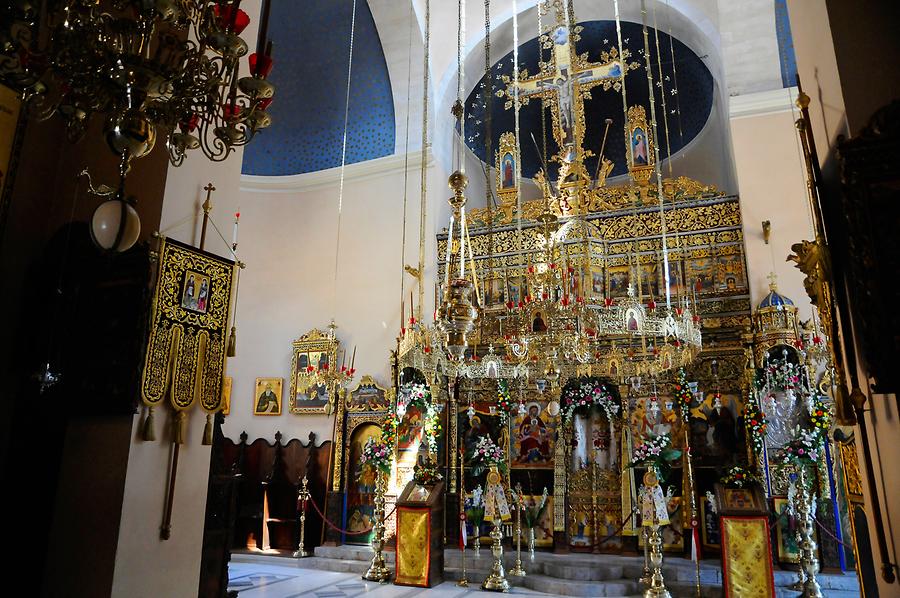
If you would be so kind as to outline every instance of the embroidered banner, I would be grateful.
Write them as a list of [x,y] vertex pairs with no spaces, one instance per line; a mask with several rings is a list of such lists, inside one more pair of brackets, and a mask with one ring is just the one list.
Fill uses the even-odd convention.
[[771,598],[775,596],[768,520],[766,516],[754,517],[722,516],[721,525],[724,586],[726,596],[730,598]]
[[431,515],[429,508],[397,507],[397,535],[395,584],[423,587],[428,587],[429,582]]
[[160,242],[157,284],[153,304],[151,326],[142,381],[142,400],[148,406],[157,406],[164,401],[168,392],[173,407],[179,411],[188,410],[197,400],[206,412],[214,412],[222,408],[222,394],[228,325],[233,282],[234,262],[170,239],[162,238]]

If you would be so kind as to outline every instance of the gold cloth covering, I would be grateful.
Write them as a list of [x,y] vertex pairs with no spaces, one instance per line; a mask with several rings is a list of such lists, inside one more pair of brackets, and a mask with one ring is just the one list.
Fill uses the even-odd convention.
[[730,598],[775,598],[769,527],[767,517],[748,517],[722,516],[721,523],[724,583],[726,596]]
[[232,290],[234,262],[163,237],[160,242],[158,276],[153,304],[151,326],[142,381],[142,400],[148,406],[156,406],[163,402],[169,389],[172,406],[179,411],[188,410],[197,399],[204,410],[214,412],[221,408],[228,324]]
[[422,587],[429,587],[429,581],[431,514],[429,508],[397,507],[397,528],[396,567],[395,584]]

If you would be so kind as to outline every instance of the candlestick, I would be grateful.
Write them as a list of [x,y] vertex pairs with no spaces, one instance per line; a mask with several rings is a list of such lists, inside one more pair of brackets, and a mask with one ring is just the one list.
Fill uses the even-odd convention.
[[354,367],[355,365],[356,345],[354,345],[353,353],[351,359],[350,370],[353,371],[356,369]]
[[262,56],[262,51],[267,40],[267,34],[269,22],[269,18],[271,5],[270,0],[263,0],[262,4],[260,24],[258,32],[257,45],[256,51],[259,58]]
[[239,211],[235,213],[233,232],[232,249],[233,252],[237,250],[238,240],[238,234],[240,213]]

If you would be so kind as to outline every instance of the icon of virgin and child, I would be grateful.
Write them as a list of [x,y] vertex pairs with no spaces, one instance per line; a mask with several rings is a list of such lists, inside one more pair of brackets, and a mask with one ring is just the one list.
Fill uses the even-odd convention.
[[537,403],[530,403],[527,413],[523,416],[516,432],[516,440],[519,447],[519,454],[517,459],[518,463],[544,463],[551,460],[551,432],[541,417],[541,406]]

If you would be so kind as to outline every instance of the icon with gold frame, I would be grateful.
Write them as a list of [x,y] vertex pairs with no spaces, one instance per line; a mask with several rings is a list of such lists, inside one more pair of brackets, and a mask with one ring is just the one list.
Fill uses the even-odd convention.
[[265,416],[281,415],[282,411],[282,400],[283,378],[257,378],[255,386],[253,414]]
[[292,414],[328,414],[334,405],[333,400],[334,389],[316,380],[316,372],[324,368],[340,367],[336,363],[339,344],[336,338],[318,329],[314,329],[292,342],[292,359],[289,409]]
[[346,398],[346,410],[352,412],[373,412],[386,411],[391,407],[393,398],[393,389],[389,390],[382,387],[369,375],[364,375],[355,389],[347,393]]
[[514,133],[506,132],[499,137],[499,146],[496,156],[497,178],[496,188],[501,210],[504,215],[504,222],[512,221],[517,205],[517,200],[519,173],[519,155]]
[[644,107],[640,105],[628,107],[627,116],[627,128],[628,138],[626,142],[626,154],[629,166],[629,171],[634,181],[641,186],[647,186],[655,165],[655,148],[652,131],[648,125]]

